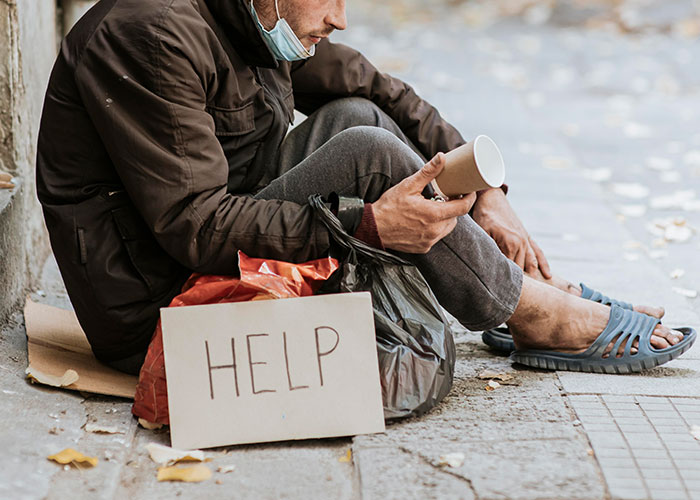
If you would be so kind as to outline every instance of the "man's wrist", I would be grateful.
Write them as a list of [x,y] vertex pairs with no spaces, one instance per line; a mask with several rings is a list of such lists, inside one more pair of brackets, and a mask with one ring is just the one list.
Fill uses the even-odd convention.
[[488,196],[495,195],[499,196],[501,195],[505,196],[508,192],[508,187],[505,183],[501,186],[496,188],[490,188],[478,191],[477,192],[477,200],[483,196]]

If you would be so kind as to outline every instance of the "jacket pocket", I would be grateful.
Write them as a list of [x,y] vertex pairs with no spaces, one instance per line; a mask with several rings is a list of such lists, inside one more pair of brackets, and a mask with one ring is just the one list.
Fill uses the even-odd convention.
[[111,210],[112,217],[116,226],[132,268],[148,290],[148,294],[151,299],[156,300],[173,287],[173,283],[179,279],[183,272],[183,267],[161,248],[138,213],[130,207],[122,207]]
[[207,106],[206,111],[212,116],[215,127],[215,135],[220,136],[229,137],[243,135],[251,132],[255,130],[255,122],[253,101],[242,106],[235,108],[225,108],[213,106]]

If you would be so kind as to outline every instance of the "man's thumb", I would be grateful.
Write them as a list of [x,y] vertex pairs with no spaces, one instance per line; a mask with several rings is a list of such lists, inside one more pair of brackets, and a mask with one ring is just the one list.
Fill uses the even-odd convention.
[[441,173],[444,168],[445,161],[445,157],[444,153],[438,153],[415,174],[416,180],[419,184],[421,190]]

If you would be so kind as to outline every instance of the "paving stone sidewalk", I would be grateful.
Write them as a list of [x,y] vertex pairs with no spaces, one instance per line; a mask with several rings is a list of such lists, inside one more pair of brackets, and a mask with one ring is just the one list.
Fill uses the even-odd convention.
[[[384,434],[351,438],[230,447],[210,451],[212,469],[235,463],[236,471],[199,484],[157,483],[155,465],[142,447],[149,442],[168,444],[168,435],[138,428],[130,416],[130,403],[125,400],[78,394],[29,385],[24,378],[26,351],[22,316],[18,313],[0,333],[0,431],[0,498],[170,498],[177,497],[405,499],[700,499],[700,442],[690,434],[700,423],[700,347],[695,346],[679,360],[641,374],[625,376],[536,371],[512,366],[507,358],[488,351],[477,334],[460,334],[454,389],[440,406],[422,417],[390,424]],[[468,137],[482,132],[495,138],[507,161],[511,201],[559,275],[584,282],[622,300],[666,306],[668,324],[700,327],[697,300],[673,291],[700,289],[699,246],[694,227],[700,227],[700,213],[687,210],[700,188],[699,84],[700,48],[695,42],[655,34],[634,36],[508,19],[479,28],[465,28],[464,8],[433,0],[415,3],[356,1],[348,6],[351,28],[335,38],[361,48],[379,66],[415,84],[420,93],[436,105]],[[88,471],[65,470],[46,460],[46,456],[69,446],[101,458],[100,466]],[[44,271],[43,294],[34,299],[70,307],[54,264],[50,259]],[[689,237],[682,243],[648,232],[653,220],[677,217],[677,227],[689,227]],[[487,369],[512,374],[514,383],[489,392],[479,374]],[[102,436],[83,431],[86,421],[118,426],[122,433]],[[464,463],[456,468],[439,464],[446,453],[464,453]],[[653,196],[665,196],[678,203],[652,203]],[[339,461],[349,448],[354,452],[351,464]],[[669,277],[677,268],[685,271],[680,278]]]

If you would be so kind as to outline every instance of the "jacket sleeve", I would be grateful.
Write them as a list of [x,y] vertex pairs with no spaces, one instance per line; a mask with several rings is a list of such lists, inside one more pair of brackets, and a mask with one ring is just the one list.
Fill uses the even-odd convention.
[[465,142],[459,132],[441,117],[438,111],[426,101],[420,98],[410,86],[402,81],[387,74],[380,72],[359,52],[343,44],[332,43],[325,39],[317,45],[315,55],[309,59],[293,64],[291,73],[296,107],[303,113],[308,115],[331,100],[343,97],[361,97],[371,100],[394,120],[425,157],[429,159],[439,152],[450,151]]
[[216,69],[205,40],[196,39],[205,29],[161,31],[152,36],[130,34],[130,43],[118,43],[119,37],[97,31],[83,55],[76,76],[82,99],[128,195],[161,246],[178,261],[194,271],[219,274],[233,274],[237,268],[236,250],[241,250],[251,256],[299,262],[320,257],[329,247],[328,232],[309,207],[279,200],[257,200],[247,196],[234,196],[227,193],[228,164],[215,133],[213,118],[205,111],[209,82],[215,81]]

